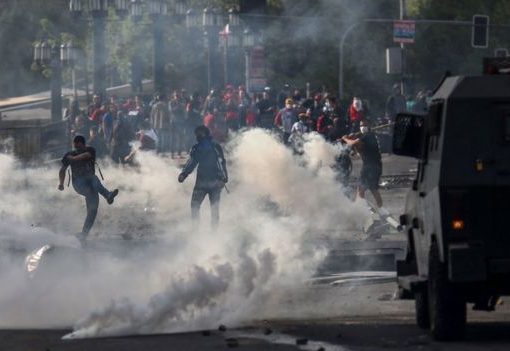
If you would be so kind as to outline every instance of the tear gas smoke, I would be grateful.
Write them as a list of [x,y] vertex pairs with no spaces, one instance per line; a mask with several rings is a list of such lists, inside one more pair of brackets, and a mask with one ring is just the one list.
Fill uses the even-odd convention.
[[[113,206],[107,206],[102,200],[88,249],[81,249],[73,235],[81,227],[85,214],[84,199],[73,191],[57,192],[57,168],[23,168],[10,156],[0,155],[0,189],[2,196],[0,207],[0,249],[10,254],[2,255],[0,278],[11,283],[0,286],[0,326],[5,327],[75,327],[75,331],[67,337],[86,337],[183,331],[214,327],[221,323],[238,325],[257,319],[292,316],[314,310],[304,303],[302,310],[289,311],[276,301],[289,291],[302,289],[304,281],[312,275],[326,252],[314,241],[324,234],[342,236],[350,229],[360,228],[368,215],[362,204],[350,202],[343,194],[331,168],[336,149],[314,134],[306,138],[304,158],[297,158],[271,135],[261,130],[252,130],[236,136],[226,147],[230,173],[230,194],[222,193],[220,229],[211,233],[207,222],[209,206],[203,203],[201,228],[193,230],[189,218],[189,203],[194,181],[190,178],[183,186],[176,181],[180,170],[174,162],[149,153],[138,155],[139,168],[133,169],[103,166],[107,187],[119,187],[121,191]],[[29,279],[19,257],[46,244],[53,246],[35,277]]]

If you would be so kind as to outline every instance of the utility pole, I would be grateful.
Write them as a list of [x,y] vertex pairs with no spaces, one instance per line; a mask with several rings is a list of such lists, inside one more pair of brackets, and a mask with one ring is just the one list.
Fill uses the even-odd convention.
[[106,6],[106,2],[103,2],[98,8],[91,11],[93,20],[92,24],[93,28],[93,84],[94,94],[99,94],[103,100],[106,98],[106,83],[105,79],[106,75],[106,48],[105,41],[106,19],[107,13]]
[[[405,45],[406,44],[402,43],[400,44],[401,48],[401,81],[400,86],[401,84],[401,90],[402,94],[405,94],[405,80],[407,68],[406,61]],[[407,13],[406,0],[399,0],[400,9],[399,13],[400,12],[399,16],[400,20],[405,20],[407,17]]]
[[52,122],[62,122],[62,63],[60,59],[59,45],[53,45],[51,49],[51,53],[50,66],[52,70],[51,77],[50,85],[51,95],[51,118]]

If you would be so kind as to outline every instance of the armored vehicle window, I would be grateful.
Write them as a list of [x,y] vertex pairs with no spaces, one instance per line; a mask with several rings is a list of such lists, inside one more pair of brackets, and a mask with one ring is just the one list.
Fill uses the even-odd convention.
[[397,155],[419,158],[422,157],[424,144],[423,145],[424,127],[424,116],[420,115],[406,114],[402,113],[397,115],[394,127],[393,148],[393,152]]

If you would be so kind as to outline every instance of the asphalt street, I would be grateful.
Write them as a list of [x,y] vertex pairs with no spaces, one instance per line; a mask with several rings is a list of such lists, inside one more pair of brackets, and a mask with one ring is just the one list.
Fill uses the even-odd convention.
[[[72,351],[85,350],[103,351],[118,350],[135,351],[204,350],[330,350],[379,350],[383,349],[412,350],[510,350],[510,299],[504,300],[494,313],[469,311],[466,341],[451,343],[437,343],[415,325],[414,316],[414,302],[397,300],[394,267],[394,258],[404,254],[405,244],[403,234],[390,231],[378,241],[366,241],[363,233],[358,233],[351,241],[329,240],[330,253],[319,270],[317,276],[293,291],[283,293],[268,302],[267,310],[271,310],[271,304],[283,305],[289,313],[284,316],[273,316],[264,321],[254,320],[239,326],[226,326],[223,331],[218,329],[177,334],[133,336],[93,339],[61,340],[70,330],[0,330],[0,351],[52,350]],[[385,204],[396,217],[404,204],[406,190],[401,188],[390,188],[382,191]],[[385,175],[412,173],[415,166],[413,161],[385,155]],[[354,175],[359,171],[359,162],[355,160]]]

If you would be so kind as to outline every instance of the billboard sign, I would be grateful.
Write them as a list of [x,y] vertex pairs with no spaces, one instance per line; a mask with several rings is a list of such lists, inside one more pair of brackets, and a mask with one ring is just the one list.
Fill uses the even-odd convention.
[[394,22],[393,27],[393,34],[394,42],[404,44],[411,44],[415,42],[416,26],[415,21],[399,20]]

